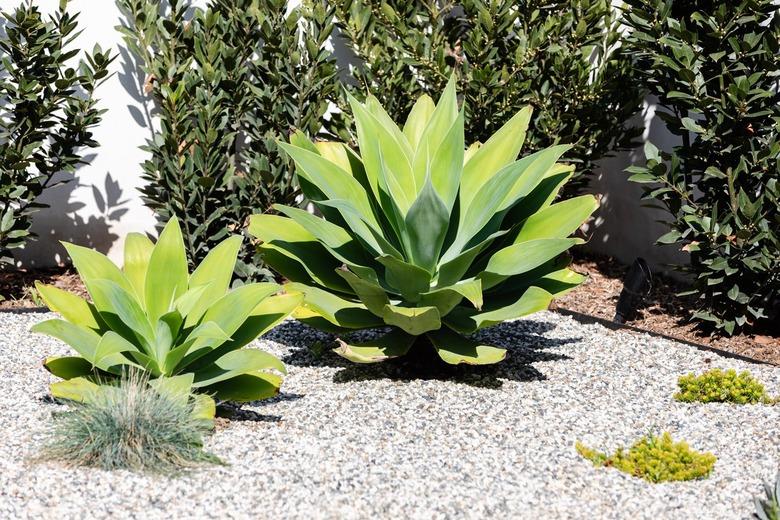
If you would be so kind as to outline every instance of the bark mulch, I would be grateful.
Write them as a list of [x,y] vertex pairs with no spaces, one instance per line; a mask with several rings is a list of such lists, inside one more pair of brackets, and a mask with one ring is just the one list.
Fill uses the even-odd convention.
[[39,281],[45,284],[50,284],[81,296],[86,296],[87,292],[75,271],[69,268],[54,268],[50,269],[7,271],[0,270],[0,310],[34,308],[42,307],[44,304],[35,290],[35,282]]
[[[683,285],[668,278],[656,275],[649,295],[643,299],[638,308],[626,321],[627,326],[720,350],[761,361],[780,365],[780,336],[766,331],[729,336],[713,336],[697,328],[696,324],[689,321],[689,311],[692,307],[690,299],[678,297],[674,294],[683,290]],[[612,322],[628,267],[604,257],[586,255],[575,258],[572,268],[576,271],[589,276],[586,282],[580,287],[553,303],[553,308]]]

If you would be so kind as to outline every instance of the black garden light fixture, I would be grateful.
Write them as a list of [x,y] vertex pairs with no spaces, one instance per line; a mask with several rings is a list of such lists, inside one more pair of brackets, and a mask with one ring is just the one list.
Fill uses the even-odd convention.
[[624,286],[619,297],[613,322],[621,324],[625,322],[627,317],[633,312],[641,301],[643,297],[647,296],[652,288],[652,273],[646,261],[642,258],[636,258],[626,275],[624,281]]

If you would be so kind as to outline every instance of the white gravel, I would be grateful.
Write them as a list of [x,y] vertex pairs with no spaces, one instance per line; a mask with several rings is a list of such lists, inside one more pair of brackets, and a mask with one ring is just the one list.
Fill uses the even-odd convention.
[[[780,464],[780,406],[686,405],[672,400],[678,374],[716,367],[751,370],[775,394],[780,394],[780,369],[725,358],[669,341],[576,323],[572,318],[546,312],[483,332],[484,336],[511,349],[507,361],[493,368],[464,368],[452,374],[411,372],[399,364],[352,366],[328,353],[317,359],[304,347],[326,337],[291,321],[279,326],[262,345],[287,360],[290,372],[278,399],[244,408],[237,418],[210,438],[207,447],[231,464],[172,479],[30,463],[51,414],[58,406],[46,400],[49,377],[39,364],[44,356],[69,351],[65,345],[27,330],[45,314],[0,312],[0,518],[226,518],[486,518],[686,518],[729,519],[749,517],[762,480],[774,476]],[[609,469],[596,469],[574,452],[575,440],[607,451],[652,431],[663,430],[719,457],[713,474],[708,480],[654,485]]]

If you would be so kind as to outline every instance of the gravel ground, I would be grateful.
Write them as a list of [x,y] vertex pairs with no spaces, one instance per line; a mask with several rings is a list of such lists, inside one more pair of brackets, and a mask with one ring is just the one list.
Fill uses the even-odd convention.
[[[580,324],[568,317],[546,312],[483,332],[484,337],[511,349],[507,361],[495,367],[421,373],[400,362],[369,366],[349,365],[329,353],[316,358],[305,346],[328,337],[292,322],[283,323],[261,344],[287,361],[290,372],[278,399],[244,407],[233,420],[210,437],[207,447],[230,464],[171,479],[29,463],[52,411],[59,407],[46,399],[49,377],[39,365],[43,356],[67,352],[67,347],[49,338],[28,333],[29,326],[46,316],[38,313],[0,313],[0,518],[104,518],[239,517],[364,518],[369,517],[448,518],[708,518],[749,518],[753,495],[780,467],[780,406],[685,405],[672,400],[678,374],[716,367],[750,369],[775,394],[780,394],[780,369],[728,359],[673,342]],[[595,469],[574,452],[575,440],[609,451],[651,431],[665,430],[719,456],[713,475],[704,481],[653,485],[610,469]]]

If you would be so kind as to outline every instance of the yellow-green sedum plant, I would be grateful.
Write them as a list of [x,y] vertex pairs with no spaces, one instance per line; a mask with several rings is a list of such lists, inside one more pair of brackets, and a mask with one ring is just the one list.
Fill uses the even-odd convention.
[[189,275],[181,231],[177,219],[172,219],[164,228],[156,245],[142,234],[132,233],[126,237],[122,270],[105,256],[93,250],[71,244],[65,246],[91,297],[92,303],[53,286],[38,284],[37,288],[48,307],[65,318],[46,320],[33,326],[32,331],[58,338],[72,347],[79,355],[47,358],[43,364],[51,373],[65,380],[50,385],[53,397],[84,401],[93,396],[103,383],[110,383],[128,370],[141,370],[153,385],[171,388],[187,388],[204,396],[213,396],[219,400],[250,401],[277,395],[285,369],[283,363],[272,355],[256,349],[242,348],[290,314],[301,303],[301,295],[277,294],[281,286],[271,283],[252,283],[230,290],[229,285],[242,239],[238,236],[230,237],[212,249],[193,273]]
[[678,401],[690,403],[695,402],[709,403],[716,402],[720,403],[751,404],[774,404],[777,400],[770,397],[762,383],[751,375],[748,371],[737,373],[733,368],[725,371],[719,369],[712,369],[698,376],[692,373],[678,377],[678,392],[674,394],[674,398]]
[[674,481],[685,481],[706,478],[713,471],[717,458],[710,452],[699,452],[693,449],[684,441],[674,442],[668,431],[660,435],[649,434],[635,442],[629,449],[619,447],[612,456],[592,449],[577,441],[575,446],[578,453],[598,467],[612,467],[636,477],[642,478],[654,483]]
[[569,147],[556,145],[518,160],[531,113],[530,106],[520,111],[481,146],[464,144],[463,110],[458,108],[454,80],[450,81],[437,105],[426,95],[418,100],[401,130],[390,118],[376,99],[370,96],[364,104],[350,98],[356,127],[359,153],[340,143],[313,143],[297,132],[283,148],[294,159],[303,193],[321,210],[322,218],[292,207],[274,206],[282,215],[253,215],[248,230],[260,240],[265,262],[291,281],[289,288],[305,294],[304,306],[295,315],[303,321],[328,330],[340,331],[390,326],[391,332],[367,343],[349,344],[341,340],[335,352],[357,363],[373,363],[406,354],[417,343],[430,343],[446,363],[492,364],[505,358],[505,350],[467,338],[468,333],[546,308],[552,299],[579,285],[583,277],[566,268],[569,260],[563,253],[583,240],[570,237],[598,206],[594,197],[588,195],[553,204],[559,190],[572,174],[572,167],[556,163]]

